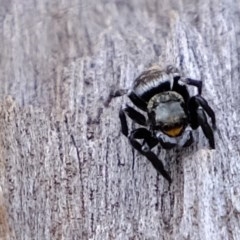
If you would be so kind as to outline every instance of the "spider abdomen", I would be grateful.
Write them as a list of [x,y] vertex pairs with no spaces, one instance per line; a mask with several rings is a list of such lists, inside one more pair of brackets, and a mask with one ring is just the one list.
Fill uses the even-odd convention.
[[168,67],[167,71],[162,70],[160,67],[155,65],[150,68],[146,70],[134,81],[132,91],[139,97],[143,100],[147,102],[148,102],[151,97],[158,93],[171,90],[171,88],[173,84],[173,78],[175,75],[179,75],[178,70],[175,68],[171,66]]

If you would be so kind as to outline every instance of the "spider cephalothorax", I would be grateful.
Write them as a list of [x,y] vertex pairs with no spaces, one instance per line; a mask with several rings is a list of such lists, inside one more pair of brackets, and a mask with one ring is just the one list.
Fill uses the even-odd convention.
[[[216,126],[215,119],[215,114],[207,102],[201,95],[202,85],[202,81],[183,77],[175,67],[169,65],[166,69],[162,69],[158,66],[154,66],[141,73],[135,80],[132,87],[128,92],[128,96],[135,106],[142,110],[145,114],[140,113],[132,107],[128,105],[121,108],[119,114],[122,132],[129,139],[132,146],[145,156],[162,175],[166,179],[171,183],[171,178],[158,157],[150,150],[159,143],[164,149],[168,149],[178,145],[185,147],[193,143],[193,139],[191,129],[196,129],[200,126],[209,142],[210,148],[215,149],[213,130]],[[126,117],[126,113],[133,121],[145,127],[138,128],[133,130],[129,133]],[[198,94],[194,96],[190,96],[186,85],[191,85],[198,88]],[[123,90],[116,91],[114,96],[120,96],[127,92]],[[212,128],[208,123],[206,114],[212,119]]]

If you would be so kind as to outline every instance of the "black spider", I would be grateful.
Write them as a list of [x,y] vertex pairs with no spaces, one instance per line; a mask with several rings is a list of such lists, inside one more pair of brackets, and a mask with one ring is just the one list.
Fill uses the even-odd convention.
[[[147,114],[147,119],[144,115],[128,105],[120,109],[119,115],[121,123],[121,131],[130,141],[131,145],[147,158],[160,174],[171,183],[171,179],[168,173],[164,168],[163,164],[151,150],[154,146],[155,147],[159,142],[164,149],[169,149],[177,145],[184,147],[188,146],[193,143],[193,140],[191,128],[196,130],[200,125],[204,134],[208,140],[211,148],[215,148],[213,129],[216,129],[215,116],[213,111],[206,101],[201,95],[202,85],[202,81],[182,77],[174,66],[169,66],[163,70],[158,66],[153,66],[142,73],[134,82],[131,90],[128,92],[128,96],[135,106],[142,110]],[[133,121],[147,128],[142,127],[133,130],[129,133],[128,127],[126,119],[126,113]],[[194,96],[190,96],[186,85],[191,85],[198,88],[198,94]],[[111,97],[121,96],[125,94],[127,90],[117,90]],[[206,114],[212,119],[212,127],[209,126],[207,119]]]

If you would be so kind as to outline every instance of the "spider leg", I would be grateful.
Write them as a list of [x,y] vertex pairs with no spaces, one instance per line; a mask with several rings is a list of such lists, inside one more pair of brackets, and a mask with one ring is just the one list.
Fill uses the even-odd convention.
[[145,128],[139,128],[134,130],[133,130],[130,135],[129,138],[134,139],[142,139],[143,141],[142,145],[141,146],[141,150],[145,152],[149,151],[150,150],[154,147],[160,142],[158,140],[155,136],[154,138],[152,134],[149,130]]
[[147,124],[147,122],[145,116],[137,111],[133,108],[126,104],[126,105],[123,109],[124,112],[127,113],[127,114],[132,120],[141,125],[146,126]]
[[[130,142],[132,146],[148,159],[152,164],[157,171],[170,183],[172,182],[171,178],[167,171],[164,168],[163,164],[158,158],[150,149],[155,146],[158,142],[158,141],[156,138],[152,137],[151,132],[144,128],[140,128],[132,131],[129,137]],[[146,144],[150,147],[149,148],[145,148],[142,144],[139,143],[138,139],[143,139],[143,143],[148,143]]]
[[212,118],[213,126],[214,128],[215,124],[215,115],[214,113],[207,103],[207,101],[200,96],[198,95],[193,97],[189,100],[189,108],[191,119],[191,126],[194,130],[195,129],[199,126],[201,126],[202,129],[204,134],[208,140],[209,142],[210,147],[213,149],[215,149],[215,144],[213,131],[209,124],[208,123],[207,118],[205,112],[206,111],[208,115]]
[[205,136],[206,136],[209,142],[210,147],[213,149],[215,149],[215,145],[213,132],[207,121],[206,115],[204,111],[202,111],[204,110],[200,108],[197,110],[198,120],[198,121],[203,131]]
[[127,105],[125,107],[120,109],[119,114],[119,116],[121,124],[121,130],[123,134],[127,137],[128,137],[128,127],[125,113],[126,114],[134,121],[139,124],[145,126],[147,125],[147,122],[145,116],[137,111],[133,108]]
[[127,138],[128,136],[128,127],[126,117],[123,109],[120,109],[119,114],[119,116],[121,124],[121,131]]
[[139,108],[144,111],[147,111],[147,103],[143,100],[136,94],[132,91],[128,94],[128,96],[133,103],[135,105]]
[[[136,129],[131,132],[130,136],[128,136],[128,126],[127,124],[125,112],[126,112],[128,116],[140,124],[145,125],[146,125],[146,121],[145,117],[134,109],[129,106],[128,106],[124,109],[120,109],[119,116],[121,123],[121,129],[123,134],[127,137],[128,137],[130,142],[132,146],[148,159],[159,173],[161,173],[163,177],[169,181],[170,184],[172,180],[169,175],[164,168],[163,164],[153,152],[151,152],[151,149],[159,143],[158,139],[153,137],[150,131],[145,128],[140,128]],[[143,141],[141,145],[137,139],[142,139]]]
[[126,94],[127,94],[128,90],[129,89],[122,89],[114,90],[112,89],[110,93],[110,96],[113,98],[122,96]]
[[147,111],[147,103],[133,91],[129,91],[129,89],[119,89],[117,90],[111,89],[110,93],[106,101],[105,100],[105,105],[108,106],[113,98],[120,97],[126,94],[127,94],[130,99],[133,103],[135,105],[139,108],[144,111]]
[[129,89],[120,89],[116,90],[112,88],[110,91],[110,92],[108,96],[108,97],[104,102],[105,107],[108,107],[111,102],[113,98],[119,97],[124,95],[127,94],[128,90]]
[[211,119],[212,123],[212,126],[215,131],[216,127],[216,121],[215,114],[211,107],[209,106],[207,102],[202,96],[198,95],[196,96],[195,97],[195,102],[196,100],[198,104],[201,105],[204,110],[205,112],[206,110],[206,112]]
[[183,82],[188,85],[194,86],[198,88],[198,94],[201,95],[202,91],[202,81],[200,80],[195,80],[190,78],[186,78],[180,79],[180,78],[176,80],[181,80],[179,81]]

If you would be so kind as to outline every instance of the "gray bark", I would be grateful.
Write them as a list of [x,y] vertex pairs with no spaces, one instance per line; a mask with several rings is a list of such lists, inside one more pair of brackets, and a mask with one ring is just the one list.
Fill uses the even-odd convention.
[[[7,239],[154,239],[240,239],[240,166],[239,155],[240,125],[239,121],[240,111],[240,76],[239,65],[240,1],[208,0],[193,1],[187,0],[175,1],[139,0],[123,1],[52,0],[32,1],[2,0],[0,5],[0,97],[1,101],[0,118],[0,239]],[[126,96],[112,100],[108,107],[104,105],[112,88],[129,88],[135,78],[147,67],[156,63],[162,65],[172,64],[180,68],[185,76],[203,80],[203,95],[215,111],[218,129],[215,133],[216,150],[209,150],[208,143],[201,130],[194,131],[195,144],[184,150],[160,151],[159,158],[163,161],[173,180],[170,190],[167,183],[144,157],[132,149],[127,140],[120,132],[118,113],[120,106],[128,100]]]

